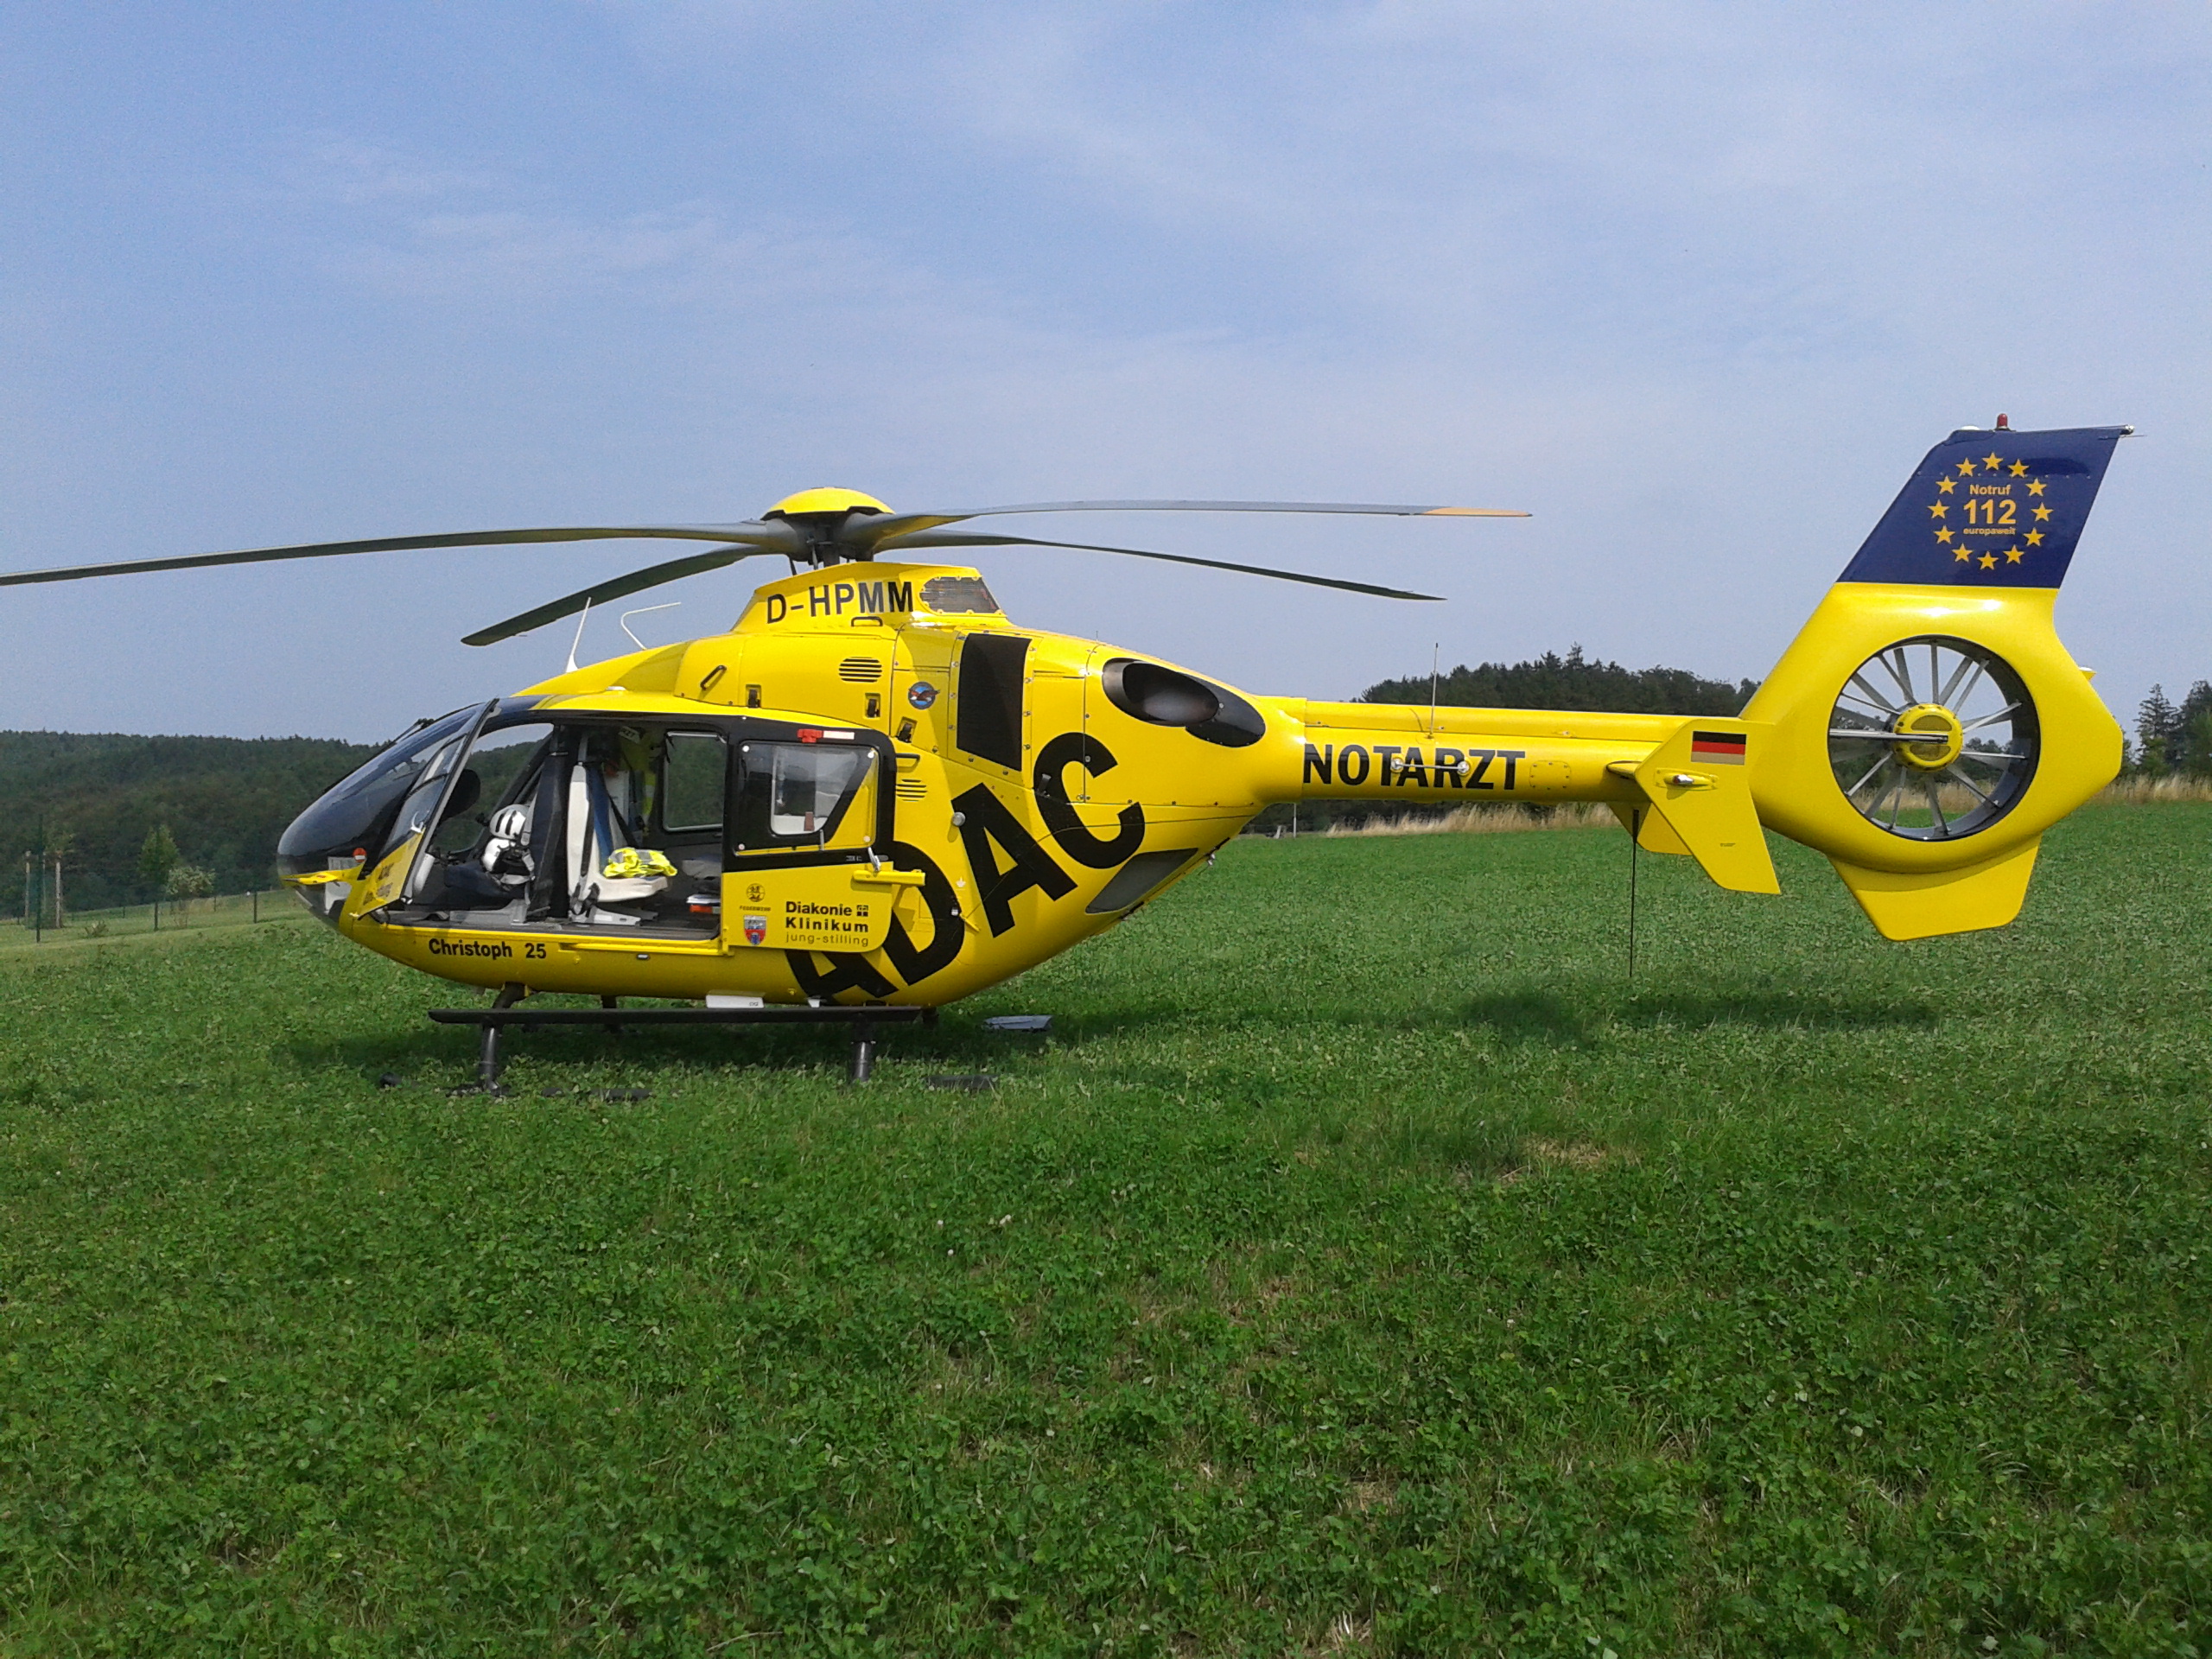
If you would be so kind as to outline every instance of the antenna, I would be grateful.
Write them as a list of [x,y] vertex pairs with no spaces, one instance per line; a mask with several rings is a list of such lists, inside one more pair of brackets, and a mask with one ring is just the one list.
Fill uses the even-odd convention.
[[1433,739],[1437,734],[1437,704],[1440,655],[1440,642],[1433,642],[1431,702],[1430,707],[1429,734]]
[[577,671],[576,654],[590,607],[590,601],[588,598],[581,615],[568,658],[565,671],[570,673]]
[[1627,959],[1627,976],[1630,991],[1632,996],[1636,959],[1637,893],[1637,855],[1640,846],[1640,832],[1648,808],[1635,808],[1630,813],[1630,854],[1629,873]]
[[633,616],[663,609],[677,607],[683,601],[671,601],[658,605],[630,610],[621,613],[618,620],[618,626],[639,649],[645,649],[643,643],[627,626],[628,619]]

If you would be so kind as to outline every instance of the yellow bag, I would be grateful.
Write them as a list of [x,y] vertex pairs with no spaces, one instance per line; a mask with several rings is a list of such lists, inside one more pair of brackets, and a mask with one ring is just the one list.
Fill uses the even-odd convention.
[[602,875],[609,879],[637,879],[652,877],[674,877],[677,872],[672,862],[660,851],[623,846],[614,850],[603,867]]

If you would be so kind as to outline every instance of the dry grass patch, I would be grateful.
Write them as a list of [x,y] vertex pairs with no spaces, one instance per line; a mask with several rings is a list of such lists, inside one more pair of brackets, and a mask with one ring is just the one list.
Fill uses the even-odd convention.
[[1637,1154],[1628,1149],[1606,1147],[1583,1141],[1563,1141],[1544,1137],[1530,1137],[1522,1141],[1518,1150],[1522,1161],[1497,1177],[1499,1185],[1515,1185],[1545,1169],[1563,1168],[1588,1173],[1610,1166],[1637,1162]]
[[2093,799],[2099,804],[2152,804],[2212,802],[2212,778],[2181,775],[2170,775],[2155,778],[2140,776],[2121,779],[2109,785]]
[[1408,816],[1389,818],[1370,817],[1358,825],[1333,824],[1320,833],[1326,837],[1512,832],[1619,826],[1611,807],[1584,803],[1547,810],[1519,806],[1500,807],[1462,805],[1438,816]]

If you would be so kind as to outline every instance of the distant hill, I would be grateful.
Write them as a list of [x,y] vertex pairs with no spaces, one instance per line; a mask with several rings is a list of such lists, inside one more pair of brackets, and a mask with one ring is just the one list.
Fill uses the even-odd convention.
[[381,747],[298,737],[270,740],[0,731],[0,913],[22,913],[23,855],[45,833],[67,832],[73,840],[63,865],[65,893],[71,910],[139,902],[154,895],[136,872],[141,846],[155,824],[168,823],[185,862],[211,870],[219,893],[271,885],[276,839],[301,809]]
[[[1749,678],[1737,683],[1706,679],[1684,670],[1658,667],[1631,671],[1617,663],[1588,661],[1577,644],[1563,657],[1554,652],[1516,664],[1484,663],[1471,667],[1462,664],[1436,677],[1435,700],[1440,705],[1733,716],[1738,714],[1758,687]],[[1382,681],[1368,688],[1360,700],[1378,702],[1427,704],[1431,699],[1431,676],[1422,675]]]

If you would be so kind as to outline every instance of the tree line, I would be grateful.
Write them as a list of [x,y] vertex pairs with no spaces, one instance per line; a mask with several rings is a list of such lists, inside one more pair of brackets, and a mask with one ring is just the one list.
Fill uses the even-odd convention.
[[[382,747],[303,737],[270,739],[0,732],[0,913],[25,914],[26,861],[49,908],[53,860],[59,857],[69,908],[91,909],[273,885],[275,849],[283,829],[303,807]],[[1579,645],[1517,663],[1487,662],[1376,682],[1358,701],[1457,706],[1727,715],[1740,712],[1758,683],[1711,679],[1684,670],[1657,666],[1639,670],[1587,658]],[[2156,685],[2139,707],[2126,766],[2132,775],[2212,777],[2212,681],[2198,680],[2177,703]],[[1297,809],[1301,829],[1403,809],[1356,803],[1308,803]],[[1263,831],[1293,820],[1288,806],[1268,808],[1253,826]]]
[[2154,683],[2151,694],[2139,706],[2135,741],[2128,749],[2125,770],[2134,775],[2156,777],[2177,774],[2212,779],[2212,682],[2199,679],[2177,705],[2164,695],[2162,685]]
[[73,912],[211,892],[233,893],[273,885],[276,839],[301,809],[381,747],[302,737],[257,739],[0,731],[0,913],[25,914],[26,887],[37,891],[50,914],[54,860],[59,857],[67,908]]

